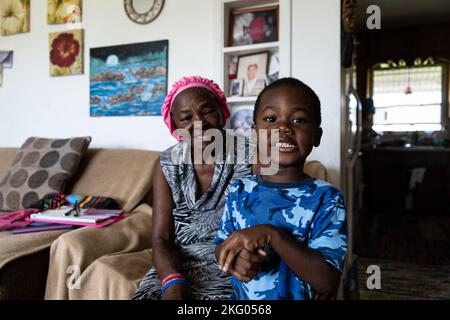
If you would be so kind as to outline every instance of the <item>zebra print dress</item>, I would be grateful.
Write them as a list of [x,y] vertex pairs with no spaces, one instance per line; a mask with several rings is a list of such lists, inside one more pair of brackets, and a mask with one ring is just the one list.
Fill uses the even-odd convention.
[[[162,152],[160,156],[161,167],[172,193],[174,204],[173,215],[175,226],[175,239],[183,273],[192,284],[192,292],[195,299],[228,299],[232,291],[230,276],[218,268],[214,252],[216,247],[213,241],[216,236],[218,223],[223,213],[226,194],[231,180],[250,175],[251,171],[251,157],[256,147],[243,137],[226,134],[226,147],[221,156],[217,157],[212,181],[208,190],[196,200],[198,188],[195,172],[191,160],[190,149],[186,143],[180,143]],[[155,267],[152,267],[147,273],[132,299],[161,299],[161,280]]]

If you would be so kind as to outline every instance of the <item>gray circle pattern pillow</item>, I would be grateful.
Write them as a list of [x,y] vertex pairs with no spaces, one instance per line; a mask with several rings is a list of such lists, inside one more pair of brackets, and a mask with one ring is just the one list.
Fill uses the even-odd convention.
[[78,137],[67,139],[52,139],[33,137],[29,137],[19,150],[9,170],[4,178],[0,180],[0,210],[5,211],[13,211],[26,208],[31,204],[41,199],[49,193],[54,193],[63,192],[67,183],[76,171],[80,162],[81,158],[86,151],[91,141],[91,137]]

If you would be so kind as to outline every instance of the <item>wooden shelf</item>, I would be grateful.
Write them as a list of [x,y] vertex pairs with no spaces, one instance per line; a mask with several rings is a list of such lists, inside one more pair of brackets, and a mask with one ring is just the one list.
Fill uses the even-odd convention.
[[235,103],[255,103],[257,98],[256,96],[250,96],[248,97],[229,97],[227,98],[227,102],[232,104]]
[[223,0],[223,4],[230,8],[237,9],[235,8],[250,7],[259,7],[272,4],[277,3],[277,0],[256,0],[258,1],[252,0]]
[[246,45],[242,46],[226,47],[223,48],[223,53],[226,54],[232,54],[237,55],[249,53],[254,53],[254,52],[267,50],[271,51],[271,49],[278,49],[279,47],[279,42],[268,42],[270,43],[265,43]]

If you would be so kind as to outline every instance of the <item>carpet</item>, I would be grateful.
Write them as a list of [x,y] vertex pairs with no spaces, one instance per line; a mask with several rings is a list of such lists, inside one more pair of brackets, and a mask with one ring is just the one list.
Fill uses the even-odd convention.
[[374,215],[362,225],[358,235],[355,240],[356,252],[357,256],[376,259],[397,261],[431,265],[450,265],[450,218],[410,217],[400,216]]
[[[374,300],[435,300],[450,300],[450,265],[430,265],[387,260],[362,258],[358,257],[355,262],[350,275],[351,282],[347,296],[348,299]],[[369,265],[376,265],[380,267],[381,283],[381,289],[368,290],[367,286],[367,280],[371,273],[365,273]]]

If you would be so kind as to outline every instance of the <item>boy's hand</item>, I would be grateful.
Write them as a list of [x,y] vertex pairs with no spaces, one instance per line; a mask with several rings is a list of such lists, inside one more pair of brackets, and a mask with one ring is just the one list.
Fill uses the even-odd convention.
[[223,272],[228,272],[233,264],[234,260],[241,250],[245,249],[251,252],[258,252],[259,255],[264,257],[268,254],[262,249],[270,242],[273,226],[267,224],[264,224],[240,230],[235,232],[222,243],[218,263]]
[[238,280],[242,282],[248,282],[258,275],[263,259],[261,255],[251,252],[246,249],[242,249],[236,257],[234,263],[233,267],[229,269],[229,272]]

